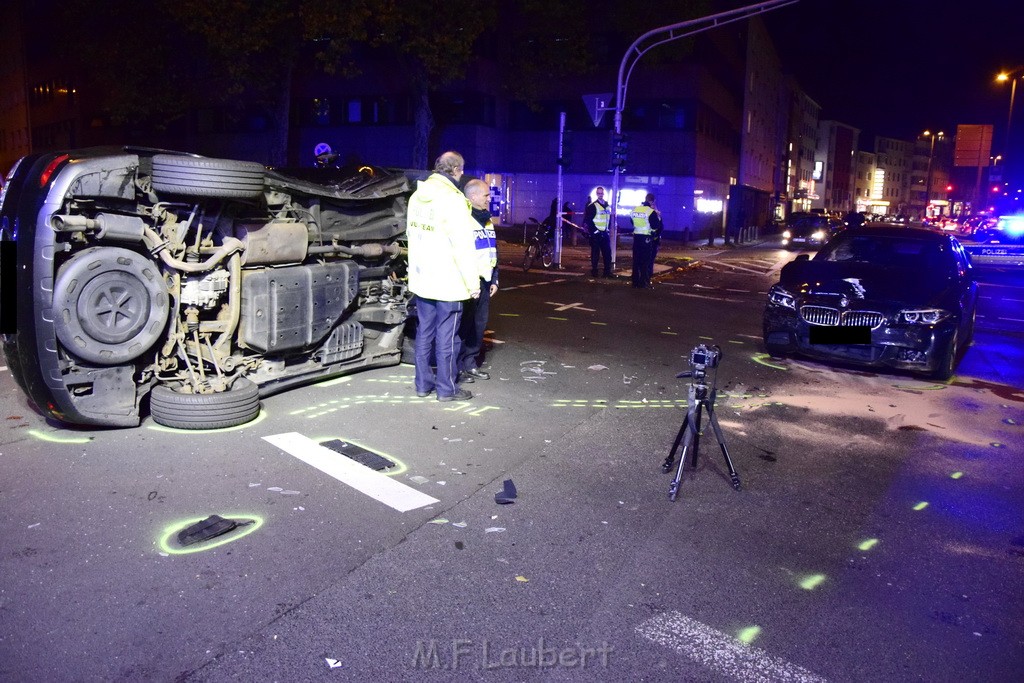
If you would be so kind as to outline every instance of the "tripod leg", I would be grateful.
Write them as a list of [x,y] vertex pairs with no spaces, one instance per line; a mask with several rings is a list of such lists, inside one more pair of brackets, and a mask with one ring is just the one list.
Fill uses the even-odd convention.
[[693,469],[697,469],[697,464],[699,448],[699,442],[701,425],[703,417],[702,414],[703,401],[699,401],[696,406],[696,414],[695,423],[693,427],[693,441],[692,464]]
[[740,480],[731,460],[717,417],[712,406],[708,407],[709,420],[713,428],[716,438],[721,449],[727,466],[734,490],[740,490],[741,486]]
[[688,424],[689,410],[680,427],[669,454],[666,458],[662,465],[662,469],[664,473],[668,473],[671,470],[677,450],[682,440]]
[[694,412],[692,409],[688,411],[680,437],[683,441],[683,449],[680,455],[678,466],[675,477],[670,485],[669,494],[670,501],[674,502],[677,497],[683,469],[685,464],[687,451],[693,442],[694,438]]

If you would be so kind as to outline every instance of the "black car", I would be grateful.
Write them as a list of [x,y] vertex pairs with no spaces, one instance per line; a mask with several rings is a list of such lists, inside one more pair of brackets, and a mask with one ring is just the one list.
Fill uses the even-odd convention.
[[0,232],[5,254],[1,280],[3,349],[15,380],[41,412],[68,424],[136,426],[147,407],[154,422],[180,428],[216,428],[244,423],[259,414],[260,397],[301,384],[365,368],[400,363],[409,294],[405,282],[405,212],[411,183],[404,173],[368,166],[335,173],[329,183],[319,183],[249,162],[127,147],[35,154],[21,159],[10,173],[0,208]]
[[798,212],[790,215],[786,222],[782,237],[782,245],[789,249],[819,247],[843,227],[841,222],[823,214]]
[[960,356],[973,336],[977,289],[969,257],[955,237],[922,229],[899,227],[870,227],[843,231],[825,245],[812,259],[802,254],[782,268],[779,282],[771,287],[763,317],[763,340],[770,354],[778,356],[793,353],[863,365],[902,369],[946,380],[953,374]]

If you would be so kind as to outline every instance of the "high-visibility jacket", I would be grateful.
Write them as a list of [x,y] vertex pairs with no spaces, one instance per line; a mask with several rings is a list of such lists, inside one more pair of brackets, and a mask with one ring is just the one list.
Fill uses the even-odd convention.
[[594,214],[591,221],[595,230],[600,231],[607,231],[610,223],[610,209],[608,205],[595,200],[588,208],[592,207]]
[[475,231],[479,224],[472,218],[470,202],[448,177],[435,173],[419,183],[417,189],[410,198],[407,213],[407,233],[409,248],[409,288],[415,294],[425,298],[443,301],[459,301],[469,299],[473,292],[479,291],[480,272],[475,241]]
[[[475,243],[480,277],[487,283],[497,283],[497,244],[495,228],[488,212],[483,212],[473,209],[474,219],[477,224],[475,231]],[[485,222],[480,226],[481,220]]]
[[633,231],[634,235],[644,235],[648,236],[652,234],[652,222],[651,218],[654,213],[654,209],[648,205],[644,204],[635,207],[631,213],[631,217],[633,225]]

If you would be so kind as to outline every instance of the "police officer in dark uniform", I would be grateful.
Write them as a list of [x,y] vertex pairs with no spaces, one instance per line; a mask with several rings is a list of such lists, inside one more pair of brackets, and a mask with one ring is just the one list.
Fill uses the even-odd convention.
[[660,214],[654,206],[655,198],[653,194],[648,193],[643,204],[633,209],[631,216],[633,227],[633,254],[632,287],[644,289],[651,288],[651,279],[653,275],[653,271],[655,248],[655,240],[660,238],[663,227]]
[[598,276],[598,260],[599,254],[603,260],[603,277],[612,278],[613,274],[611,268],[611,249],[609,231],[611,216],[609,205],[604,199],[605,188],[598,186],[595,191],[596,198],[586,206],[584,217],[584,227],[589,231],[591,246],[591,252],[592,276]]

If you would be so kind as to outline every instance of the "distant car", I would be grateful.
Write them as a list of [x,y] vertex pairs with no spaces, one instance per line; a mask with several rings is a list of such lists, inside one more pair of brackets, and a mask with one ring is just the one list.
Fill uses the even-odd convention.
[[842,228],[842,223],[821,213],[808,213],[798,212],[790,215],[786,222],[782,235],[782,245],[788,249],[818,247],[823,244],[836,232]]
[[404,281],[405,209],[411,183],[404,173],[373,167],[330,170],[320,183],[249,162],[126,147],[33,154],[20,160],[10,175],[0,207],[0,239],[14,243],[16,267],[2,270],[2,291],[19,293],[2,300],[16,309],[4,311],[3,349],[14,379],[41,412],[64,423],[121,427],[138,425],[145,409],[156,423],[187,429],[228,427],[246,422],[258,416],[261,396],[360,369],[399,363],[410,295]]
[[982,242],[1005,244],[1017,244],[1024,243],[1024,214],[1013,214],[1009,215],[1001,215],[997,219],[989,220],[978,228],[974,235],[975,239]]
[[970,260],[959,241],[951,235],[907,227],[868,227],[842,232],[831,240],[811,259],[802,254],[782,269],[779,282],[770,288],[763,318],[763,341],[770,354],[778,356],[795,353],[817,358],[863,365],[895,368],[948,380],[973,336],[977,289]]

